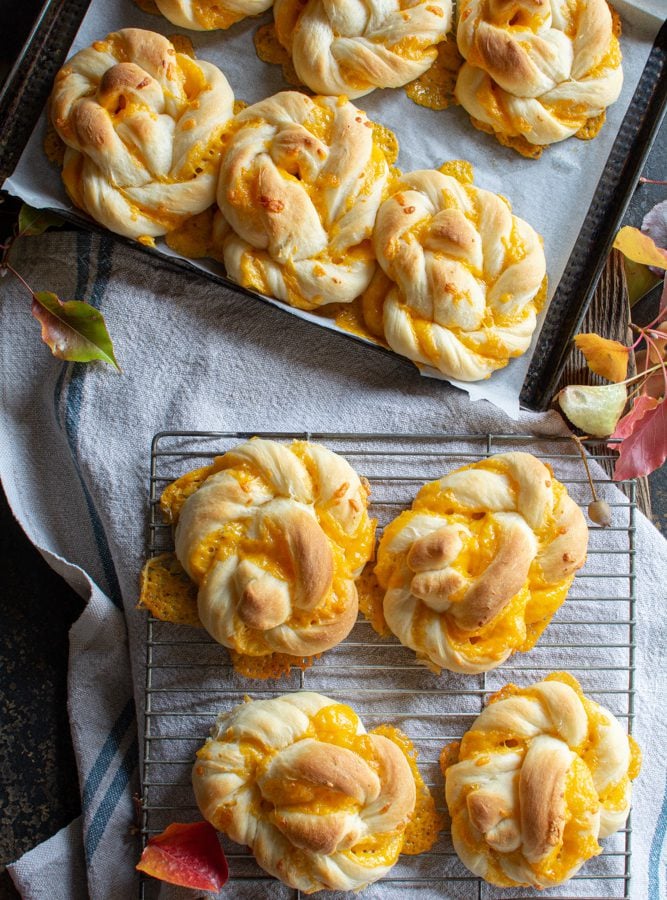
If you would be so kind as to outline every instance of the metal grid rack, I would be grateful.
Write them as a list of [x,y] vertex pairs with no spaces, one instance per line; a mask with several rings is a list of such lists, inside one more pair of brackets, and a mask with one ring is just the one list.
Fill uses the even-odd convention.
[[[217,714],[238,704],[245,696],[266,697],[301,689],[314,690],[352,705],[369,729],[382,722],[393,722],[408,733],[418,750],[420,768],[445,814],[442,776],[437,763],[440,750],[467,730],[490,694],[509,681],[528,685],[553,670],[568,669],[579,679],[585,692],[611,710],[631,732],[634,713],[635,621],[635,483],[626,484],[627,500],[610,493],[614,522],[610,529],[591,528],[587,563],[578,575],[567,599],[532,652],[513,656],[497,670],[480,675],[433,674],[416,663],[414,653],[392,639],[380,639],[362,616],[348,638],[304,672],[296,671],[278,681],[251,681],[234,673],[225,650],[200,629],[177,626],[148,616],[142,781],[143,787],[142,840],[173,822],[200,819],[190,786],[190,771],[196,749],[203,743]],[[273,433],[258,435],[279,440],[308,439],[323,443],[344,456],[371,484],[371,514],[378,519],[378,531],[410,503],[421,484],[476,459],[514,449],[527,450],[550,464],[575,500],[585,507],[591,496],[579,455],[569,439],[510,435]],[[432,852],[415,857],[401,857],[386,878],[365,890],[364,897],[427,896],[454,898],[521,898],[538,894],[531,890],[494,888],[471,874],[457,859],[447,824]],[[171,529],[162,522],[158,499],[166,484],[190,469],[201,466],[253,434],[164,432],[155,436],[151,454],[149,556],[173,549]],[[566,885],[541,893],[571,900],[630,899],[631,822],[627,827],[604,842],[603,854],[591,860]],[[279,884],[258,867],[249,851],[223,838],[235,897],[300,897],[300,893]],[[155,897],[156,882],[142,878],[140,897]],[[606,496],[607,478],[594,479],[599,495]],[[591,446],[590,458],[602,460],[605,454]]]

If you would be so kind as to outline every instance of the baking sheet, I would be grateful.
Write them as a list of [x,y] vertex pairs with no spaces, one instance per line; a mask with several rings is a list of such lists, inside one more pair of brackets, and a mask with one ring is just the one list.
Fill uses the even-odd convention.
[[[577,238],[614,139],[633,94],[661,22],[660,13],[661,0],[639,0],[635,3],[619,2],[615,4],[623,20],[624,86],[619,100],[608,110],[607,121],[599,136],[591,143],[573,139],[551,146],[539,160],[527,160],[472,127],[466,112],[457,106],[438,112],[416,106],[401,89],[376,91],[356,102],[369,116],[395,130],[400,146],[398,164],[405,172],[418,168],[433,168],[450,159],[467,159],[474,165],[476,185],[508,196],[515,214],[524,218],[544,237],[551,300]],[[270,12],[263,17],[244,21],[225,32],[188,32],[199,57],[215,62],[225,73],[237,98],[252,103],[289,86],[283,81],[281,67],[264,64],[256,56],[252,39],[257,26],[272,19]],[[42,149],[47,119],[42,115],[14,172],[2,187],[33,206],[73,211],[54,165],[48,162]],[[136,26],[172,34],[178,29],[163,18],[143,13],[131,0],[93,0],[72,47],[73,53],[121,27]],[[519,397],[546,310],[542,313],[529,351],[485,381],[473,384],[451,382],[467,391],[472,400],[487,399],[516,419],[519,408]],[[315,314],[289,308],[292,314],[339,332],[339,327]],[[222,267],[211,260],[190,261],[201,270],[221,275]],[[163,243],[158,243],[158,252],[168,256],[177,256]],[[286,305],[268,298],[270,302],[284,309]]]

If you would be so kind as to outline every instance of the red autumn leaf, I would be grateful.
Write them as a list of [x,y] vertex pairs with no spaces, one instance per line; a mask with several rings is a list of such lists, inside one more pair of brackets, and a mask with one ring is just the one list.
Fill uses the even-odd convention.
[[203,890],[217,892],[221,889],[228,879],[228,866],[215,829],[207,822],[203,821],[189,824],[175,823],[170,825],[160,834],[149,839],[148,843],[136,868],[160,880],[181,886]]
[[619,451],[619,458],[615,466],[614,480],[618,481],[647,475],[661,466],[667,457],[667,397],[660,402],[647,395],[641,395],[636,398],[631,412],[621,420],[612,437],[623,439],[621,445],[611,445]]
[[[635,398],[633,405],[629,413],[620,419],[614,432],[610,437],[617,440],[623,440],[630,436],[645,413],[658,406],[659,400],[649,395],[641,394]],[[611,443],[607,446],[612,449],[617,448],[619,446]]]

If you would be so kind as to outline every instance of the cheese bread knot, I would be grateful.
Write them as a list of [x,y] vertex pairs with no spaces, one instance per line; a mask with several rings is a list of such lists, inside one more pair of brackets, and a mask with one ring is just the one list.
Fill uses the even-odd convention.
[[74,203],[112,231],[132,238],[161,236],[214,203],[220,155],[219,134],[233,112],[233,94],[225,77],[215,65],[180,54],[164,36],[148,31],[127,27],[75,54],[57,74],[51,99],[51,117],[56,130],[67,146],[62,176],[68,192]]
[[611,12],[605,0],[574,0],[565,4],[554,0],[462,0],[459,12],[457,39],[459,50],[466,60],[459,73],[455,90],[456,98],[472,117],[500,135],[524,138],[530,145],[543,146],[565,139],[579,132],[588,120],[601,115],[619,96],[623,80],[619,43],[614,31]]
[[320,890],[356,891],[386,874],[402,850],[405,829],[415,809],[416,787],[409,763],[395,742],[379,734],[368,734],[352,709],[315,693],[304,692],[248,703],[220,716],[206,744],[198,751],[193,773],[194,794],[204,818],[239,844],[249,845],[261,867],[290,886],[308,893]]
[[462,739],[457,762],[446,768],[446,800],[452,820],[452,839],[457,853],[468,869],[495,885],[549,888],[566,881],[591,857],[601,852],[598,840],[624,827],[629,812],[632,780],[639,772],[641,755],[638,747],[624,732],[617,719],[610,712],[584,696],[577,681],[567,673],[557,673],[526,689],[509,685],[497,694]]
[[247,16],[259,15],[268,9],[272,4],[272,0],[154,0],[160,13],[171,22],[179,27],[197,31],[221,29],[226,29]]
[[359,97],[377,88],[389,88],[404,85],[424,73],[433,63],[437,54],[436,45],[444,39],[450,26],[452,5],[450,0],[305,0],[275,0],[274,13],[277,36],[292,58],[295,70],[301,81],[314,92],[331,95],[344,94],[351,98]]
[[307,310],[330,302],[350,302],[366,289],[376,265],[369,240],[390,168],[367,116],[344,98],[306,96],[297,92],[281,92],[238,113],[223,137],[225,143],[217,196],[220,209],[232,231],[223,241],[224,260],[229,275],[240,284]]
[[385,593],[383,605],[386,622],[397,637],[432,668],[472,673],[489,670],[501,664],[513,651],[530,649],[564,600],[576,572],[586,560],[588,530],[582,513],[547,466],[528,453],[513,452],[492,457],[462,468],[421,488],[412,506],[386,528],[379,545],[376,574]]
[[358,604],[354,579],[372,553],[375,525],[367,515],[368,489],[345,460],[322,446],[297,440],[288,447],[269,440],[254,439],[217,458],[213,466],[183,476],[166,489],[161,502],[172,521],[176,519],[175,550],[181,565],[198,586],[198,611],[202,624],[218,642],[241,653],[257,657],[276,652],[309,657],[334,646],[348,634],[356,619]]
[[450,377],[467,382],[483,379],[528,348],[536,323],[536,311],[541,301],[546,265],[540,238],[526,222],[514,215],[504,198],[434,170],[421,170],[402,176],[396,192],[380,206],[374,234],[374,244],[378,261],[391,282],[382,311],[385,337],[391,348],[419,364],[431,366]]

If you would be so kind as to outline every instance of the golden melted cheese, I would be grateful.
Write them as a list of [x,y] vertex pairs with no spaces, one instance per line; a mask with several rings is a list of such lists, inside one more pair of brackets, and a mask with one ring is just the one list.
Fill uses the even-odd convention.
[[179,624],[201,626],[197,608],[197,587],[190,579],[173,553],[165,553],[149,560],[142,569],[140,587],[139,607],[147,609],[152,615],[161,620]]
[[261,680],[276,679],[289,674],[292,668],[304,671],[312,666],[315,660],[319,658],[320,653],[313,657],[298,657],[286,654],[274,653],[261,656],[249,656],[233,650],[229,650],[234,670],[245,677]]
[[260,26],[256,31],[253,38],[256,54],[261,61],[271,64],[281,65],[284,79],[288,84],[296,87],[303,88],[294,68],[290,54],[280,42],[275,23],[273,22]]
[[434,845],[443,826],[443,818],[437,811],[434,797],[425,783],[417,765],[418,753],[409,737],[394,726],[382,725],[373,730],[371,734],[379,734],[393,741],[401,750],[410,766],[416,789],[416,802],[414,811],[403,835],[403,844],[400,852],[409,855],[416,855],[429,851]]
[[209,257],[223,261],[222,255],[213,239],[213,226],[216,207],[212,206],[206,210],[187,219],[175,229],[166,234],[165,239],[168,246],[176,252],[187,258],[194,259]]
[[437,46],[437,57],[429,69],[416,79],[405,86],[405,92],[412,101],[419,105],[435,110],[442,110],[456,103],[454,92],[458,72],[463,62],[463,57],[459,54],[454,34],[449,34],[445,40]]
[[383,608],[384,590],[380,585],[373,568],[373,563],[369,562],[356,583],[359,603],[359,609],[378,635],[385,637],[391,636],[391,631],[387,625],[384,617]]
[[64,159],[66,146],[58,134],[49,118],[47,121],[46,132],[43,144],[43,148],[46,156],[49,161],[56,164],[61,167],[64,165]]

